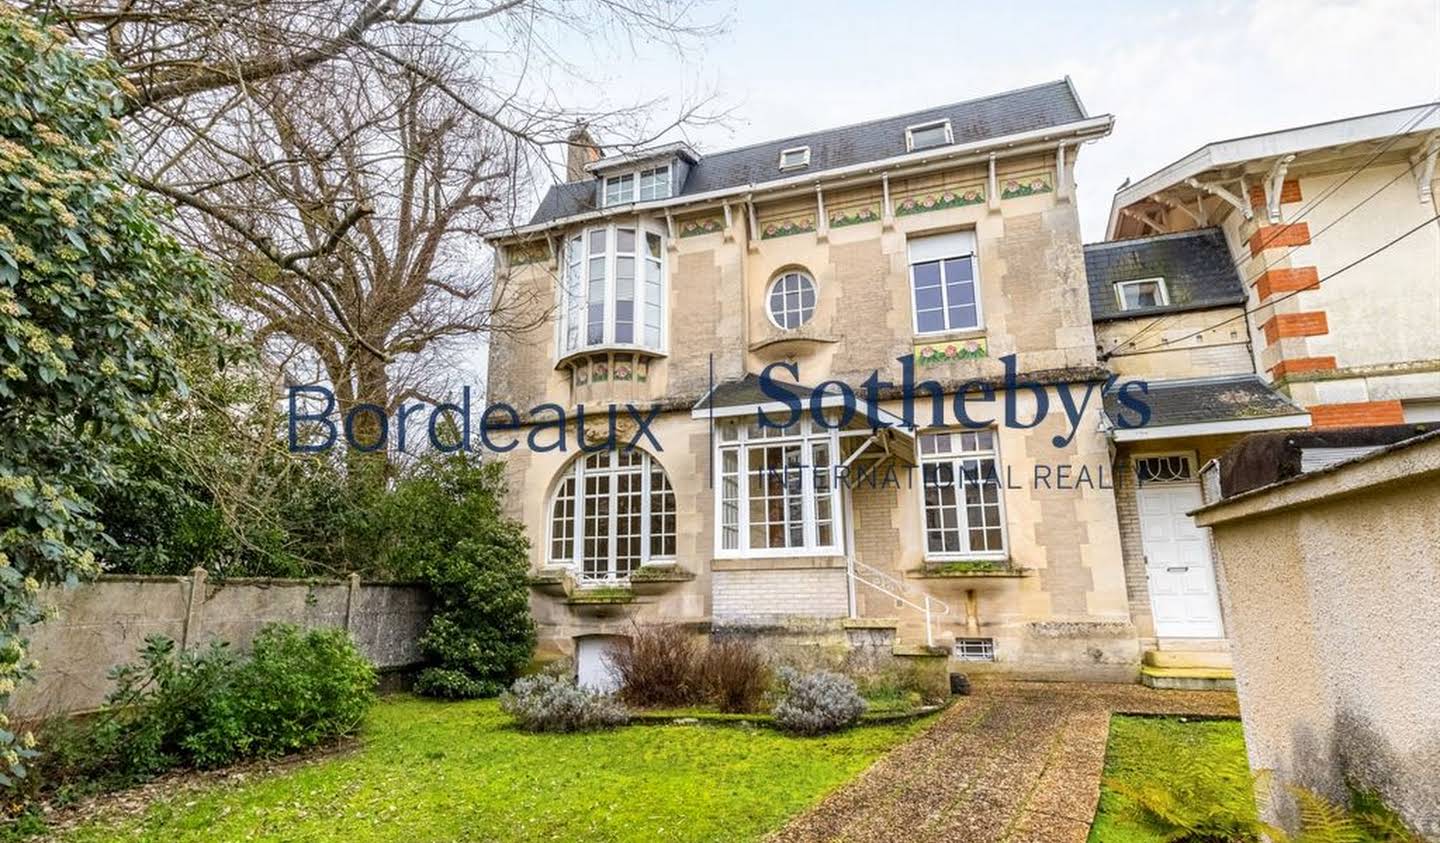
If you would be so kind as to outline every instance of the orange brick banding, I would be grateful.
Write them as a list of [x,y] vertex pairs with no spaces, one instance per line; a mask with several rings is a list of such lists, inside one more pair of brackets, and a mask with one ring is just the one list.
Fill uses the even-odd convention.
[[1282,360],[1270,369],[1273,376],[1278,379],[1294,374],[1317,371],[1333,370],[1337,368],[1336,358],[1332,356],[1295,358]]
[[1313,426],[1317,428],[1329,428],[1400,424],[1404,423],[1404,415],[1401,402],[1397,400],[1318,405],[1307,408],[1311,414]]
[[1319,281],[1318,272],[1315,267],[1297,267],[1293,268],[1278,268],[1265,271],[1256,281],[1257,294],[1262,301],[1276,294],[1312,289],[1318,289]]
[[1310,235],[1307,222],[1290,224],[1281,224],[1259,227],[1251,237],[1249,243],[1252,256],[1256,256],[1265,249],[1294,247],[1310,243]]
[[[1302,194],[1298,180],[1286,179],[1282,183],[1281,198],[1281,204],[1297,203],[1302,201]],[[1250,187],[1250,198],[1253,207],[1263,207],[1265,203],[1264,185],[1257,184]]]
[[1273,345],[1282,338],[1314,336],[1328,334],[1328,323],[1325,311],[1313,311],[1275,315],[1261,326],[1266,336],[1267,344]]

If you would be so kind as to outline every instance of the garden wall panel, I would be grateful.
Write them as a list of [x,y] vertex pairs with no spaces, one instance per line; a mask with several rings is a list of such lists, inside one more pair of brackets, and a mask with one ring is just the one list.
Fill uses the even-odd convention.
[[295,581],[264,579],[233,579],[217,583],[198,571],[190,577],[108,576],[70,590],[48,589],[42,598],[53,610],[51,619],[28,630],[30,653],[41,664],[35,682],[23,683],[12,699],[7,714],[20,719],[93,710],[102,704],[111,687],[107,674],[114,666],[134,660],[147,635],[161,634],[190,647],[215,639],[224,640],[244,651],[264,624],[282,622],[307,627],[347,628],[360,649],[381,671],[403,670],[421,663],[418,641],[431,615],[430,593],[420,585],[364,583],[357,578],[345,581]]

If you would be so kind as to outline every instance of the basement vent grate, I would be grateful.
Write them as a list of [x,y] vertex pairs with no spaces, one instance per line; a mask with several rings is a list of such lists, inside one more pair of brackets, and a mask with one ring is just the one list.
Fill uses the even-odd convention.
[[962,638],[956,640],[954,647],[954,657],[961,661],[994,661],[994,641],[990,638]]

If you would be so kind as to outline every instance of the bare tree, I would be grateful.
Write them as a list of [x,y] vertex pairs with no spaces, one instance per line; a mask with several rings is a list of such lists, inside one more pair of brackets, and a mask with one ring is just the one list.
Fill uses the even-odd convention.
[[[253,272],[327,312],[326,321],[381,365],[389,356],[356,319],[331,260],[344,248],[374,251],[361,222],[376,211],[340,180],[323,205],[277,227],[271,207],[244,202],[265,200],[278,185],[327,151],[278,134],[261,143],[255,136],[256,125],[287,131],[286,122],[301,125],[312,110],[343,102],[357,124],[367,124],[397,109],[379,97],[404,93],[393,86],[361,91],[377,79],[402,78],[467,114],[467,132],[487,127],[492,158],[502,149],[512,166],[510,192],[529,167],[547,162],[546,147],[561,143],[577,121],[598,127],[613,148],[645,143],[673,128],[715,118],[704,113],[709,101],[678,105],[661,117],[655,101],[608,107],[561,101],[550,86],[536,83],[556,71],[573,71],[553,43],[559,34],[618,39],[641,38],[680,46],[717,29],[697,20],[697,6],[688,0],[29,0],[23,7],[47,22],[67,29],[82,48],[109,58],[120,67],[130,96],[123,115],[139,157],[132,180],[189,210],[194,244],[207,249],[220,227],[228,230],[219,256],[229,259],[241,243],[257,265]],[[487,179],[483,190],[499,193],[503,186]],[[281,99],[302,92],[308,99]]]

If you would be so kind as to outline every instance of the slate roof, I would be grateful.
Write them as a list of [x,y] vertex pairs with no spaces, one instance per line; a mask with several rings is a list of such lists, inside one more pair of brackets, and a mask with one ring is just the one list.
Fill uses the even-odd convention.
[[[1235,267],[1223,234],[1217,227],[1158,236],[1087,244],[1084,248],[1093,322],[1242,304],[1246,299],[1242,280]],[[1117,282],[1164,277],[1170,305],[1121,311],[1117,303],[1114,287]]]
[[[712,391],[700,400],[695,406],[696,410],[715,409],[733,407],[750,407],[775,403],[776,399],[766,396],[761,388],[759,375],[747,373],[742,378],[717,384]],[[785,390],[798,398],[804,403],[814,390],[806,386],[773,380],[771,385]]]
[[[1146,428],[1191,424],[1244,420],[1303,414],[1304,410],[1265,383],[1255,374],[1211,378],[1148,382],[1148,395],[1131,390],[1131,397],[1144,401],[1152,411]],[[1133,425],[1137,420],[1135,411],[1122,406],[1115,391],[1104,395],[1104,409],[1109,420],[1118,425],[1122,411],[1127,422]]]
[[[880,160],[906,154],[905,127],[949,118],[955,144],[968,143],[1076,122],[1088,117],[1068,80],[1061,80],[886,118],[770,141],[702,156],[692,169],[677,197],[765,182]],[[530,221],[536,224],[598,208],[597,180],[552,185]],[[811,162],[805,169],[780,171],[778,164],[781,149],[807,145],[811,148]]]

